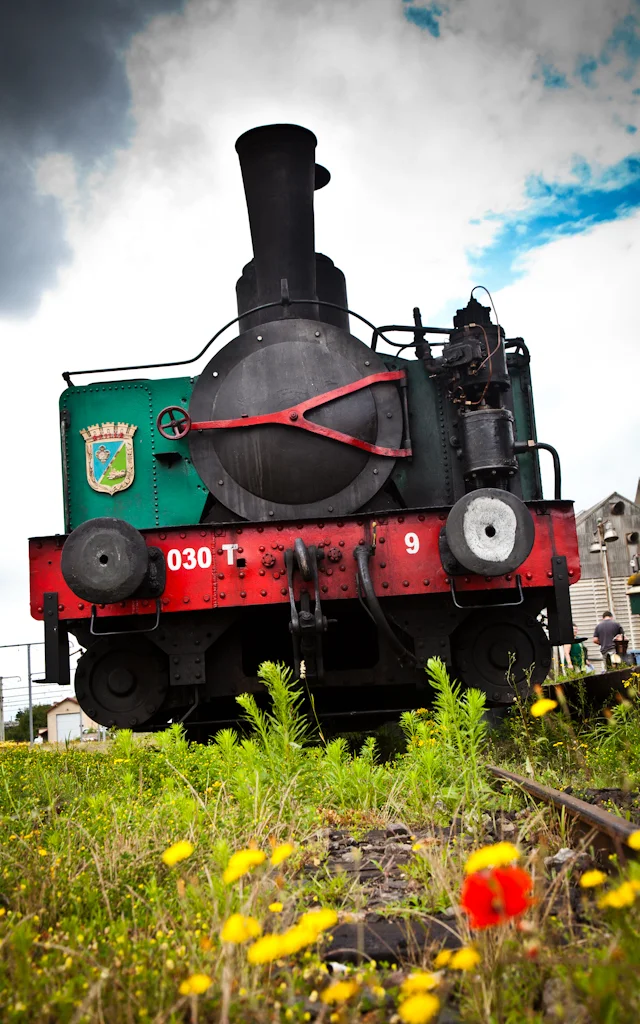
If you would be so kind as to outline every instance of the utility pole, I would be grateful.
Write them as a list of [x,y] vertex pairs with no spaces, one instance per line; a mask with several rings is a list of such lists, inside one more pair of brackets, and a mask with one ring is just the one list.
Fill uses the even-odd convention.
[[20,681],[21,677],[17,676],[4,677],[0,676],[0,742],[5,742],[5,725],[4,714],[3,691],[3,680],[8,679],[16,680]]
[[31,654],[31,644],[27,644],[27,659],[28,681],[29,720],[30,745],[33,745],[34,739],[33,713],[32,690]]

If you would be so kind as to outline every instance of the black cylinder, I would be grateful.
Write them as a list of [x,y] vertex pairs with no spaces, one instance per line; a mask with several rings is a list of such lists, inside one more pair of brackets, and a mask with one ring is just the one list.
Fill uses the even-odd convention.
[[512,413],[506,408],[484,408],[473,410],[467,410],[460,417],[459,428],[465,481],[473,486],[495,485],[496,477],[502,479],[512,476],[517,472],[518,464],[514,451],[514,419]]
[[[316,316],[311,318],[349,330],[349,318],[347,313],[343,311],[348,306],[345,276],[329,257],[316,252],[316,293],[318,299],[333,304],[329,306],[318,303]],[[236,289],[238,312],[241,317],[239,324],[241,330],[246,330],[282,315],[281,311],[274,309],[248,315],[242,315],[258,305],[255,264],[253,260],[244,267],[241,275],[236,284]],[[297,306],[293,306],[290,311],[291,315],[297,316]],[[333,308],[333,306],[341,306],[342,310]]]
[[[314,299],[316,295],[316,265],[315,256],[313,198],[315,183],[315,157],[316,137],[308,130],[296,125],[279,124],[259,127],[245,133],[236,141],[236,149],[240,160],[253,244],[257,305],[281,299],[281,281],[287,279],[290,299]],[[289,312],[296,317],[317,317],[317,306],[296,305]],[[278,318],[277,310],[270,316],[266,310],[263,321]]]
[[[336,265],[330,258],[320,253],[316,253],[316,274],[317,298],[344,308],[348,307],[345,275]],[[347,313],[331,307],[318,305],[318,319],[349,331],[349,318]]]

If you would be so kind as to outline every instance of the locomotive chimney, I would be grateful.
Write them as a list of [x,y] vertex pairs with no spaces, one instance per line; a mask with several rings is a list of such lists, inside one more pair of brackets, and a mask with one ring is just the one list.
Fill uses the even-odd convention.
[[[241,135],[236,142],[246,196],[254,254],[254,260],[245,270],[237,286],[240,313],[252,306],[281,300],[281,279],[287,279],[290,299],[316,299],[316,263],[314,237],[313,193],[315,187],[322,187],[329,179],[328,171],[315,165],[316,136],[310,131],[297,125],[277,124],[255,128]],[[318,318],[317,305],[290,306],[289,316]],[[249,326],[248,320],[258,323],[282,317],[282,311],[275,308],[249,318],[244,318],[242,326]]]

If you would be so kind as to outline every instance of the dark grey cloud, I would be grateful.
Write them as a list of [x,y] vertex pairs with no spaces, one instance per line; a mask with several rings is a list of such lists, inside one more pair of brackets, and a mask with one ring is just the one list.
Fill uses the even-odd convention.
[[129,87],[123,58],[132,36],[156,15],[181,9],[183,0],[3,0],[0,15],[0,315],[27,315],[36,309],[44,289],[54,284],[58,268],[72,257],[65,236],[65,216],[57,199],[38,194],[35,176],[37,161],[51,151],[71,154],[81,175],[108,158],[116,148],[126,145],[132,131]]

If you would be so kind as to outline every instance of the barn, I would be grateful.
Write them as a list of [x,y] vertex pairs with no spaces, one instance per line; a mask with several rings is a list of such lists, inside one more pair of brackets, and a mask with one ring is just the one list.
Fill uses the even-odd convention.
[[597,646],[591,643],[594,629],[605,609],[610,609],[623,628],[631,650],[640,650],[640,615],[632,613],[627,588],[627,580],[632,573],[640,569],[640,481],[634,501],[615,491],[585,511],[579,513],[576,518],[581,568],[581,580],[570,588],[573,617],[580,636],[587,637],[587,647],[590,660],[599,671],[602,667],[602,660]]

